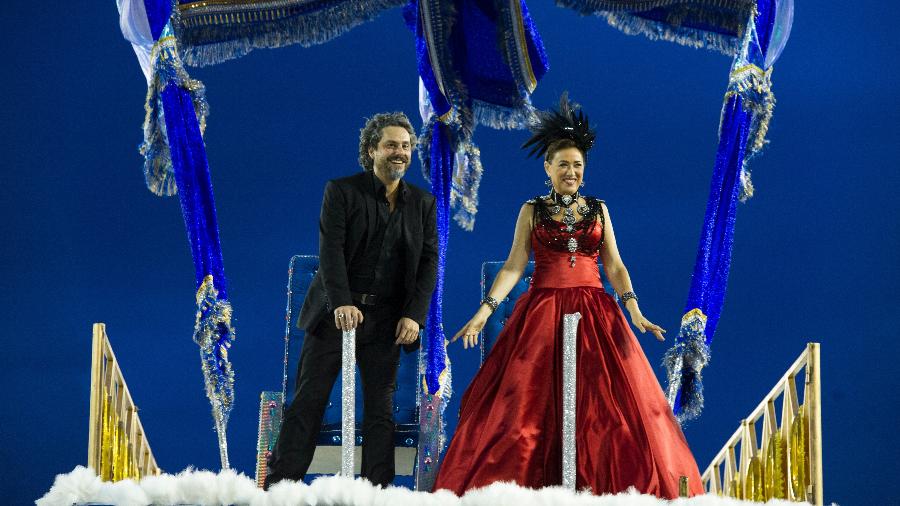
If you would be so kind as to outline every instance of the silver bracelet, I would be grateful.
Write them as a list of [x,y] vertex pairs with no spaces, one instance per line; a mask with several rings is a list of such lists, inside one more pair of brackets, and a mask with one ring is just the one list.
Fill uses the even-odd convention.
[[482,304],[486,304],[490,307],[491,311],[491,313],[495,312],[499,306],[499,301],[498,301],[494,298],[490,296],[486,296],[481,302]]
[[623,306],[627,303],[628,300],[633,299],[636,301],[639,299],[633,291],[629,291],[620,295],[620,300]]

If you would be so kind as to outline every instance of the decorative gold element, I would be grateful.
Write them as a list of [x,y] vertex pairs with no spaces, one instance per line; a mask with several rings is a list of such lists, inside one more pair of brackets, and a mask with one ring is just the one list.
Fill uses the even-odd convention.
[[806,409],[804,404],[799,410],[793,420],[791,427],[790,455],[789,457],[790,463],[791,485],[794,496],[802,499],[806,499],[806,488],[809,483],[809,462],[808,457],[809,443],[809,429],[808,418],[805,413]]
[[[273,8],[273,0],[202,0],[198,2],[192,2],[178,5],[178,10],[183,13],[190,11],[207,7],[232,7],[240,9],[245,9],[254,5],[260,5],[260,9],[267,8],[270,10],[283,11],[284,7],[277,5]],[[226,13],[225,16],[233,15],[234,14]],[[227,21],[228,18],[221,18]]]
[[763,482],[764,484],[763,468],[759,456],[755,456],[750,459],[747,474],[744,480],[744,498],[749,501],[761,502],[765,502]]
[[688,323],[696,320],[702,323],[704,328],[707,320],[707,316],[698,308],[694,308],[683,315],[682,320],[682,324]]
[[138,479],[147,475],[160,473],[146,439],[134,405],[105,332],[104,324],[94,324],[94,330],[91,387],[88,464],[102,481],[116,481],[126,479]]
[[207,273],[196,293],[197,309],[193,339],[200,349],[201,365],[207,396],[211,404],[219,446],[222,469],[229,468],[226,433],[227,423],[234,400],[234,373],[226,353],[234,339],[234,331],[232,325],[232,308],[229,301],[220,298],[212,275]]
[[[703,486],[707,493],[758,501],[777,499],[808,502],[820,506],[824,504],[823,492],[822,459],[820,344],[809,343],[804,351],[729,439],[702,474]],[[803,375],[805,382],[801,406],[797,385],[797,375]],[[761,443],[756,436],[756,426],[762,420]],[[762,498],[758,495],[757,477],[762,483],[763,491]],[[775,406],[781,397],[780,422]],[[739,466],[736,457],[738,448],[741,456]]]
[[178,7],[181,12],[184,12],[189,10],[211,6],[246,6],[249,4],[259,3],[261,4],[270,3],[270,0],[203,0],[189,3],[181,4]]
[[687,476],[681,475],[679,482],[679,497],[689,497],[689,480]]
[[100,478],[107,481],[112,479],[111,467],[112,457],[112,443],[111,420],[114,414],[110,412],[110,396],[104,386],[102,393],[103,401],[101,419],[102,419],[101,440],[100,444],[101,451],[100,466],[96,470]]
[[786,487],[787,479],[787,466],[785,442],[781,432],[776,430],[769,441],[766,453],[766,457],[764,473],[764,491],[765,499],[787,499],[787,491]]
[[121,421],[117,424],[116,443],[116,458],[113,463],[114,467],[114,481],[118,481],[124,479],[126,476],[126,464],[128,456],[127,453],[127,446],[124,427]]
[[[737,80],[744,80],[747,75],[753,75],[757,78],[758,82],[764,82],[770,79],[771,69],[767,71],[754,64],[745,64],[747,65],[740,66],[731,71],[730,76],[730,80],[734,81]],[[762,93],[768,90],[767,89],[757,85],[754,90]]]
[[774,110],[775,100],[771,90],[772,83],[771,79],[773,68],[765,70],[754,64],[747,64],[734,69],[729,76],[729,91],[724,95],[725,102],[733,96],[740,96],[745,100],[744,108],[758,114],[757,126],[754,130],[755,136],[752,140],[751,153],[755,153],[762,149],[765,143],[765,139]]
[[435,48],[436,45],[431,18],[432,14],[430,10],[430,2],[426,1],[417,2],[419,14],[424,31],[426,46],[428,53],[430,65],[435,78],[435,81],[442,95],[447,97],[447,93],[444,84],[444,78],[440,68],[438,55]]
[[525,81],[528,93],[532,93],[537,86],[537,82],[530,59],[528,52],[527,42],[524,24],[524,18],[522,13],[520,0],[510,0],[511,11],[514,18],[516,43],[519,61],[524,74],[523,77]]
[[171,48],[177,51],[177,38],[173,35],[168,36],[164,36],[158,39],[152,46],[150,56],[150,61],[154,61],[158,58],[168,58],[172,57],[162,50]]
[[734,478],[730,484],[728,496],[737,499],[743,499],[743,492],[741,484],[740,474],[736,473]]

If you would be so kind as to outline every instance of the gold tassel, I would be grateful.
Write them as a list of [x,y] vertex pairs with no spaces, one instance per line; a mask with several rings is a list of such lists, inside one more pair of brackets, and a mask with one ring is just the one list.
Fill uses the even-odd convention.
[[765,480],[765,499],[787,499],[786,480],[787,474],[785,441],[780,431],[774,433],[767,449],[764,476]]
[[734,478],[731,483],[729,492],[729,496],[736,499],[743,499],[743,492],[741,483],[741,478],[740,473],[736,473]]
[[764,502],[763,484],[764,480],[763,471],[759,456],[753,456],[750,460],[746,476],[744,482],[744,499],[757,502]]
[[792,423],[791,432],[790,457],[790,468],[792,489],[794,496],[805,500],[806,496],[806,488],[809,483],[808,458],[808,444],[809,436],[808,421],[805,411],[805,407],[801,406]]
[[102,426],[101,433],[101,454],[98,475],[103,481],[111,481],[111,459],[112,455],[111,440],[111,422],[110,403],[111,397],[104,386],[102,394],[103,402],[101,413]]
[[121,481],[124,477],[124,468],[126,448],[125,444],[123,423],[121,421],[117,424],[116,437],[116,457],[114,460],[114,481]]

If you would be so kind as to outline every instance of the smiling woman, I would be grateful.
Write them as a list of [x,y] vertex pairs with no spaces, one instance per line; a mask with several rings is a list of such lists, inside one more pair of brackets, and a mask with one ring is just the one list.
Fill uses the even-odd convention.
[[[602,200],[579,195],[587,152],[595,140],[586,115],[575,111],[564,94],[558,111],[542,113],[534,135],[525,145],[535,154],[544,154],[544,168],[550,179],[550,194],[530,200],[521,208],[510,253],[480,308],[453,338],[463,337],[464,347],[474,346],[487,320],[521,277],[532,252],[536,263],[530,289],[520,297],[484,363],[463,396],[459,424],[438,475],[434,489],[448,489],[459,494],[500,481],[512,481],[521,486],[540,488],[564,483],[596,494],[619,493],[631,488],[664,498],[678,498],[683,478],[688,479],[690,495],[704,493],[697,465],[638,341],[612,294],[604,292],[597,263],[600,258],[609,280],[630,313],[632,323],[641,333],[652,332],[660,342],[665,331],[642,316],[628,273],[620,257],[608,210]],[[577,338],[575,385],[563,379],[564,315],[581,314]],[[563,396],[576,399],[574,447],[562,445],[560,414]],[[563,461],[575,461],[574,480],[562,476]]]
[[583,177],[585,161],[581,150],[576,147],[574,141],[568,139],[564,139],[557,142],[548,150],[544,165],[544,169],[548,176],[550,185],[561,193],[573,196],[583,185]]

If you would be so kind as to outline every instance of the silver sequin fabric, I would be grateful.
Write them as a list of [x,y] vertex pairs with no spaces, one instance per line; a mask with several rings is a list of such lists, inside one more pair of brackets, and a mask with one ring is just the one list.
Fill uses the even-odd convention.
[[355,330],[343,331],[342,360],[342,424],[341,455],[341,474],[345,476],[354,477],[355,431]]
[[581,314],[577,313],[564,315],[563,322],[563,407],[562,434],[562,479],[564,487],[574,490],[576,486],[576,449],[575,438],[576,416],[576,368],[577,346],[577,329]]

